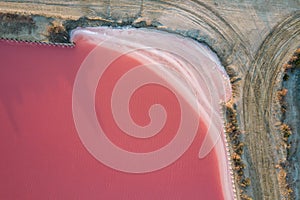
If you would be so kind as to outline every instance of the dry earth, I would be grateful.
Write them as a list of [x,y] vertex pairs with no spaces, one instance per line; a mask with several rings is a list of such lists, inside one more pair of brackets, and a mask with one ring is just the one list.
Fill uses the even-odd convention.
[[[239,199],[299,199],[300,182],[299,177],[299,121],[299,67],[294,67],[294,72],[286,72],[285,65],[292,57],[300,43],[300,2],[296,0],[272,0],[266,1],[258,0],[254,1],[246,0],[191,0],[187,1],[171,0],[152,1],[148,0],[104,0],[100,1],[92,0],[81,1],[77,0],[43,0],[31,1],[5,0],[0,2],[0,37],[27,40],[61,43],[69,42],[69,31],[79,26],[98,26],[102,25],[121,26],[148,27],[177,33],[207,44],[216,52],[231,78],[235,97],[225,106],[226,127],[228,138],[231,143],[231,154],[235,171],[235,182]],[[291,129],[292,135],[286,138],[284,132]],[[289,73],[290,79],[285,81],[285,73]],[[288,90],[287,94],[283,93],[284,87]]]

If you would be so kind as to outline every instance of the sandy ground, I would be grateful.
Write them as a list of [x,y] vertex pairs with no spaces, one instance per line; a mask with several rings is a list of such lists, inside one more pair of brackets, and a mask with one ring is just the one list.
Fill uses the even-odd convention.
[[[131,1],[127,0],[95,1],[66,1],[42,0],[35,2],[27,1],[0,1],[0,37],[25,40],[57,42],[62,43],[69,41],[69,31],[79,26],[95,26],[106,25],[121,26],[130,25],[136,27],[149,27],[181,34],[207,44],[216,52],[232,81],[234,96],[224,114],[227,121],[227,127],[228,137],[232,145],[232,156],[240,155],[241,159],[233,159],[233,166],[235,170],[236,185],[240,199],[246,199],[250,196],[254,199],[290,199],[294,197],[286,184],[285,174],[296,174],[299,170],[299,125],[299,105],[297,99],[299,95],[299,75],[294,75],[286,84],[290,91],[285,98],[289,106],[286,113],[285,123],[289,124],[295,133],[291,137],[291,154],[296,155],[288,159],[286,146],[282,141],[282,135],[279,126],[282,122],[282,114],[277,95],[282,86],[283,72],[283,65],[289,60],[296,49],[300,44],[300,4],[297,0],[275,1],[247,1],[232,0],[228,1],[218,0],[194,1]],[[299,179],[289,178],[289,182],[296,195],[299,198]]]

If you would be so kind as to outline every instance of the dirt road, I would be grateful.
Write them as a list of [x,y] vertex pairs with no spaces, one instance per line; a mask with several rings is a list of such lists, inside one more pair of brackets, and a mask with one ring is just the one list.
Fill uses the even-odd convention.
[[[0,36],[7,38],[59,42],[68,42],[68,31],[79,26],[91,26],[108,25],[119,26],[130,25],[136,27],[149,27],[181,34],[207,44],[216,52],[225,68],[232,79],[234,94],[231,104],[236,115],[232,118],[226,116],[229,124],[236,120],[234,129],[240,133],[239,140],[243,145],[241,156],[244,166],[242,171],[236,170],[236,185],[241,199],[247,199],[246,195],[256,199],[286,199],[291,198],[289,189],[286,185],[286,179],[284,175],[289,168],[286,168],[287,150],[279,127],[283,118],[277,93],[282,88],[283,66],[289,60],[300,43],[300,4],[297,0],[277,1],[233,1],[213,0],[199,1],[195,0],[187,1],[150,1],[146,0],[134,1],[125,0],[95,1],[64,1],[44,0],[36,1],[0,1]],[[242,183],[246,178],[250,178],[251,184],[248,186]],[[299,137],[295,137],[295,144],[299,144]],[[235,150],[232,143],[232,155]],[[296,182],[293,187],[299,187]],[[289,116],[285,122],[289,123]]]

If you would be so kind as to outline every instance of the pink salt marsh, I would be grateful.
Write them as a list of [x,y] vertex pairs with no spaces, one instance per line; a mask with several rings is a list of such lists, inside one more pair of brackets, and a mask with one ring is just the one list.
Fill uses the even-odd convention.
[[[0,40],[0,153],[1,157],[0,168],[0,199],[7,199],[177,199],[201,199],[205,200],[234,199],[234,195],[223,131],[220,103],[230,99],[230,87],[228,78],[216,57],[208,48],[193,41],[179,36],[152,30],[140,29],[114,29],[104,28],[75,29],[72,33],[72,40],[76,43],[75,47],[50,46],[39,44]],[[129,96],[125,93],[131,89],[135,89]],[[91,113],[89,109],[95,110],[95,114]],[[108,146],[113,143],[117,148]],[[153,108],[153,104],[162,106]],[[110,140],[110,144],[101,140]],[[101,132],[106,134],[100,138]],[[99,125],[94,127],[94,121]],[[117,152],[122,149],[123,154]]]

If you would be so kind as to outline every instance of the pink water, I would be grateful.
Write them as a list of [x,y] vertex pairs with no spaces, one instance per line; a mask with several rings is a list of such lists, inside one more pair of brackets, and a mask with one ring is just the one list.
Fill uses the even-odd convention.
[[[204,157],[199,160],[199,150],[208,133],[206,121],[202,116],[199,117],[188,100],[184,100],[188,107],[191,119],[199,119],[198,129],[193,142],[179,159],[163,168],[145,173],[130,173],[115,169],[107,164],[100,161],[89,150],[78,134],[78,129],[72,111],[74,83],[79,70],[83,62],[97,45],[82,34],[74,39],[77,45],[73,48],[54,47],[27,43],[18,43],[10,41],[0,41],[0,158],[0,199],[149,199],[201,199],[206,200],[233,199],[232,188],[230,180],[224,142],[222,136],[218,143],[222,152],[214,148]],[[117,146],[130,152],[145,153],[158,150],[173,140],[176,134],[181,118],[180,104],[173,92],[168,88],[155,84],[150,84],[139,87],[130,99],[129,108],[133,121],[141,126],[147,125],[150,120],[147,112],[152,104],[160,104],[164,107],[167,114],[166,122],[161,130],[153,136],[145,139],[130,136],[120,129],[114,119],[111,109],[111,100],[113,88],[122,75],[142,64],[143,59],[137,59],[129,55],[123,55],[111,63],[100,79],[96,89],[95,100],[95,109],[97,116],[97,120],[109,139]],[[145,72],[141,77],[158,77],[157,72],[147,68]],[[112,49],[101,47],[100,51],[105,51],[108,55]],[[163,81],[172,86],[166,77]],[[186,99],[185,95],[180,97]]]

